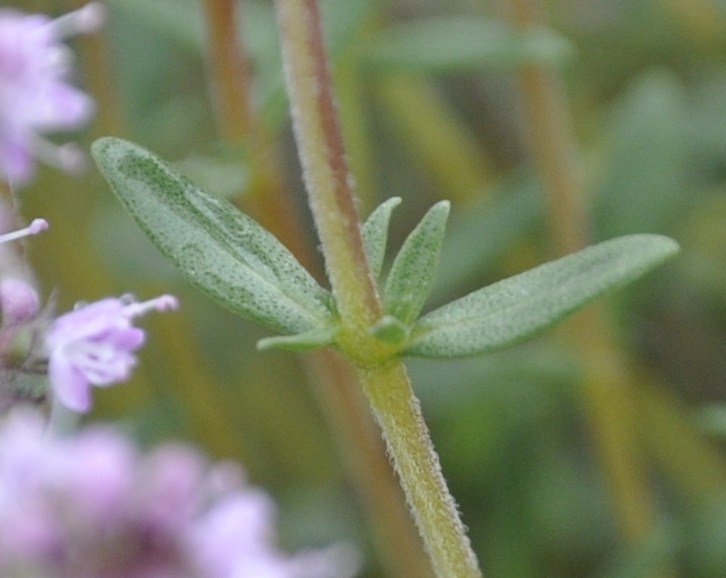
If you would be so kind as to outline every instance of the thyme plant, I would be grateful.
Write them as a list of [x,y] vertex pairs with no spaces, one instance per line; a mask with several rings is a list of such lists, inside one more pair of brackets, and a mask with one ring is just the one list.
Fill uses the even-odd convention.
[[206,193],[153,153],[128,141],[106,136],[94,143],[92,151],[95,162],[117,196],[159,250],[185,274],[189,280],[230,311],[268,327],[276,335],[259,340],[258,348],[303,351],[326,347],[337,349],[355,370],[387,445],[388,451],[436,574],[441,578],[474,578],[482,575],[453,498],[449,492],[404,364],[407,357],[446,359],[484,354],[514,345],[546,329],[606,292],[631,282],[679,251],[675,241],[653,234],[630,235],[603,242],[482,288],[422,315],[435,278],[450,204],[445,200],[434,205],[411,232],[385,271],[387,237],[390,218],[400,200],[394,197],[378,206],[363,223],[358,214],[355,195],[340,128],[317,0],[276,0],[275,5],[294,129],[308,197],[325,260],[329,287],[322,287],[274,235],[226,201]]

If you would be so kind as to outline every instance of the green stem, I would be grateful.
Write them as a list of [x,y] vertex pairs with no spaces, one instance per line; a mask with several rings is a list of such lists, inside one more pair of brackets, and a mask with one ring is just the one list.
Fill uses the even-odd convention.
[[482,576],[454,501],[449,492],[441,471],[440,464],[421,413],[419,403],[412,390],[405,366],[400,361],[372,369],[361,369],[359,373],[362,385],[382,430],[397,473],[437,576],[444,578],[478,578]]
[[316,0],[275,0],[295,133],[311,207],[320,238],[329,276],[342,321],[344,337],[338,342],[345,355],[358,365],[362,385],[382,429],[390,454],[437,575],[441,578],[477,578],[481,575],[455,505],[444,480],[416,399],[413,393],[403,364],[397,361],[384,363],[386,351],[367,329],[381,316],[381,305],[364,252],[352,187],[336,111],[327,57],[324,47],[319,10]]
[[352,485],[361,499],[363,513],[373,531],[373,538],[381,559],[383,568],[389,578],[432,578],[433,572],[415,527],[408,513],[402,491],[392,470],[382,442],[380,432],[373,420],[350,363],[330,349],[314,352],[308,357],[305,366],[310,373],[330,427],[335,435],[334,441],[339,447],[339,453],[346,467]]
[[351,335],[367,333],[367,328],[380,317],[381,309],[375,286],[369,271],[361,239],[360,226],[332,90],[332,84],[320,24],[319,9],[316,0],[275,0],[289,93],[292,107],[295,134],[298,145],[311,207],[325,257],[328,274],[344,325]]

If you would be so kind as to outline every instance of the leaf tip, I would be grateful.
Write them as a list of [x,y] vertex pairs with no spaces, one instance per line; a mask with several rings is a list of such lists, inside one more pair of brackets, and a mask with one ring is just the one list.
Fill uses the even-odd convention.
[[672,238],[664,235],[656,234],[636,234],[624,238],[631,240],[637,249],[651,257],[654,266],[674,256],[680,252],[681,248],[678,242]]

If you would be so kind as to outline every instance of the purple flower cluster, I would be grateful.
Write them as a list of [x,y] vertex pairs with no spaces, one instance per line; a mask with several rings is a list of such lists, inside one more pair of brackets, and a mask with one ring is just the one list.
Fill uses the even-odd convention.
[[[16,370],[32,370],[34,363],[46,360],[51,392],[55,400],[74,412],[87,412],[91,405],[91,386],[106,386],[128,380],[136,363],[135,353],[145,340],[144,331],[132,325],[134,319],[153,310],[161,311],[178,308],[178,300],[170,295],[163,295],[145,302],[137,302],[130,296],[105,299],[81,306],[53,320],[40,315],[39,299],[34,287],[11,270],[3,271],[12,260],[12,253],[0,254],[0,366],[1,371],[17,364]],[[49,225],[44,219],[35,219],[27,228],[0,235],[0,245],[46,230]],[[0,389],[0,409],[9,404],[3,398],[12,400],[12,393]]]
[[45,336],[45,344],[49,360],[48,371],[51,387],[59,402],[75,412],[87,412],[91,404],[90,393],[91,385],[106,386],[127,380],[136,361],[134,353],[145,341],[144,331],[132,325],[133,318],[152,310],[162,311],[179,307],[176,298],[170,295],[164,295],[140,304],[129,297],[104,299],[78,308],[57,318],[52,324]]
[[68,82],[71,73],[72,55],[69,49],[61,43],[63,39],[74,34],[94,31],[102,24],[105,12],[99,3],[93,2],[54,21],[43,15],[30,15],[11,9],[0,9],[0,174],[14,186],[22,186],[33,176],[33,157],[66,170],[74,170],[82,161],[82,154],[72,145],[58,147],[42,137],[42,133],[77,129],[84,125],[94,113],[94,104],[91,98]]
[[227,462],[211,466],[189,446],[167,444],[143,456],[130,441],[112,429],[96,426],[66,438],[49,436],[38,414],[15,410],[0,427],[0,576],[20,576],[30,578],[346,578],[352,576],[357,565],[356,556],[343,546],[289,556],[274,546],[274,505],[267,494],[246,484],[241,469]]
[[[267,494],[246,484],[241,468],[229,463],[211,465],[189,446],[168,443],[145,455],[126,437],[109,427],[95,426],[64,437],[53,435],[40,415],[23,406],[23,401],[43,399],[49,389],[53,404],[51,423],[57,425],[64,408],[80,413],[90,410],[92,386],[106,386],[128,380],[146,334],[132,323],[145,313],[178,308],[176,297],[165,295],[141,303],[130,297],[101,299],[54,318],[53,306],[43,308],[28,264],[12,242],[47,229],[44,219],[35,219],[28,227],[12,232],[18,217],[13,207],[0,203],[0,578],[351,578],[358,568],[357,555],[343,546],[288,556],[274,545],[274,504]],[[72,145],[56,146],[41,135],[78,128],[88,121],[95,107],[91,98],[70,84],[72,56],[61,40],[73,34],[93,31],[101,25],[105,13],[100,3],[93,2],[57,20],[0,8],[0,178],[14,188],[26,184],[33,175],[35,158],[68,171],[78,167],[82,154]]]

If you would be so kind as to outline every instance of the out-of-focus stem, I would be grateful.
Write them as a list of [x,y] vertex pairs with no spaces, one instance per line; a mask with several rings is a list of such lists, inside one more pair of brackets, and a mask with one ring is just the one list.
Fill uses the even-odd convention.
[[437,575],[441,578],[477,578],[481,575],[456,508],[447,488],[403,364],[395,360],[388,362],[379,357],[380,345],[367,329],[381,315],[381,306],[364,253],[342,138],[336,114],[327,56],[324,49],[319,10],[316,0],[275,0],[296,138],[311,206],[321,240],[328,272],[346,336],[339,344],[346,357],[356,362],[364,391],[383,430],[390,454]]
[[[586,374],[583,386],[583,400],[604,472],[609,485],[621,533],[626,540],[637,543],[649,533],[652,521],[651,497],[645,478],[638,436],[637,416],[633,415],[634,401],[623,359],[612,339],[601,309],[590,307],[573,318],[569,323],[570,334],[579,347],[586,365]],[[585,207],[585,187],[577,160],[569,110],[555,74],[544,64],[523,65],[519,73],[531,149],[547,195],[552,235],[556,251],[561,254],[580,250],[587,242],[588,213]],[[513,24],[522,28],[542,24],[541,8],[536,0],[508,0],[509,15]]]
[[726,487],[726,466],[718,444],[704,440],[693,419],[691,412],[669,392],[658,387],[651,376],[641,375],[642,386],[639,391],[640,414],[644,422],[647,443],[651,453],[662,469],[692,503],[701,504],[712,497],[721,495]]
[[[83,48],[80,53],[82,68],[85,74],[84,80],[89,93],[93,95],[97,102],[102,105],[97,107],[95,126],[102,127],[106,134],[119,134],[124,124],[120,101],[114,75],[109,73],[111,69],[109,66],[111,61],[106,36],[102,31],[82,37]],[[88,3],[88,0],[72,0],[73,7],[79,9]]]
[[233,0],[203,0],[208,32],[207,36],[211,81],[213,88],[214,110],[221,138],[231,149],[246,155],[248,179],[244,194],[238,197],[237,203],[242,204],[262,225],[276,233],[278,237],[306,267],[312,267],[312,262],[309,253],[302,250],[302,245],[298,242],[302,235],[292,210],[292,204],[284,191],[274,138],[266,132],[256,116],[251,97],[251,67],[245,51],[244,43],[239,41],[237,34],[240,16],[239,4]]
[[485,162],[484,154],[472,135],[455,116],[441,97],[426,80],[415,77],[391,74],[383,77],[376,84],[377,95],[400,137],[421,163],[425,172],[431,176],[444,197],[457,201],[466,201],[482,191],[492,180],[491,171]]
[[[576,149],[568,106],[557,77],[549,67],[543,64],[531,64],[520,67],[519,78],[527,122],[528,134],[533,155],[546,190],[554,247],[558,254],[565,254],[579,250],[588,243],[588,213],[586,205],[583,177],[576,155]],[[543,18],[538,0],[509,0],[510,16],[513,24],[523,28],[542,25]]]
[[202,4],[205,12],[209,32],[207,40],[211,71],[211,81],[219,133],[227,142],[244,142],[251,136],[251,108],[249,84],[249,63],[244,51],[244,44],[237,42],[237,13],[235,0],[203,0]]
[[334,75],[336,89],[341,105],[339,112],[339,117],[345,139],[350,168],[356,183],[356,191],[362,211],[368,213],[375,209],[377,188],[373,167],[373,157],[368,124],[370,117],[365,109],[365,80],[360,69],[358,54],[354,50],[336,56],[336,64]]

